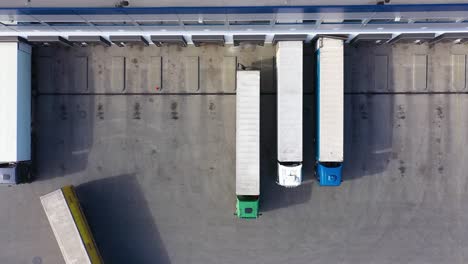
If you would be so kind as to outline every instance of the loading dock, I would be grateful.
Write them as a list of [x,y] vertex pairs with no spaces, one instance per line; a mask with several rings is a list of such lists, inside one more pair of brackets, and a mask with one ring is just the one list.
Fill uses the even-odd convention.
[[85,47],[91,44],[99,45],[103,45],[107,47],[109,47],[113,44],[101,36],[70,36],[67,40],[77,46],[80,46]]
[[122,36],[116,35],[117,36],[111,35],[109,38],[111,42],[112,42],[118,46],[121,47],[123,47],[127,45],[142,45],[147,46],[150,44],[149,43],[143,36],[139,36],[135,35],[134,36],[128,35],[120,35]]
[[[290,253],[292,261],[303,262],[312,259],[329,262],[369,263],[373,262],[404,263],[419,260],[436,263],[464,263],[463,252],[460,246],[466,244],[467,217],[462,209],[468,196],[464,193],[466,165],[463,161],[468,129],[466,121],[467,106],[466,87],[460,73],[467,69],[463,59],[468,50],[462,45],[441,42],[428,49],[426,45],[401,44],[352,48],[350,52],[353,83],[345,89],[345,156],[350,158],[344,169],[345,181],[339,190],[322,190],[309,181],[293,191],[276,188],[271,168],[276,164],[275,133],[275,93],[270,79],[262,80],[262,132],[261,137],[262,217],[255,223],[235,222],[232,215],[234,187],[234,92],[220,89],[218,76],[213,74],[220,66],[218,58],[231,57],[225,65],[232,65],[233,57],[240,63],[262,65],[261,74],[270,77],[274,49],[268,44],[253,51],[223,48],[211,46],[179,48],[171,46],[159,48],[150,45],[142,50],[114,47],[58,49],[54,55],[45,47],[36,49],[35,59],[44,74],[38,74],[37,118],[38,126],[38,183],[10,188],[0,191],[0,206],[8,213],[0,214],[0,221],[8,226],[0,240],[3,250],[0,259],[1,263],[60,263],[60,255],[46,222],[29,216],[42,213],[39,203],[28,203],[66,182],[82,186],[84,202],[98,242],[102,244],[103,257],[113,263],[141,262],[178,263],[237,263],[252,257],[237,254],[258,248],[258,260],[272,263]],[[113,66],[105,63],[110,57],[120,57],[139,66],[132,69],[140,79],[127,78],[125,92],[109,86]],[[84,60],[59,69],[57,60],[68,61],[79,55],[89,56],[89,90],[69,84],[72,68],[84,65]],[[142,72],[153,64],[161,65],[164,88],[160,93],[142,81],[150,78]],[[376,61],[389,67],[385,89],[374,79],[384,71],[374,66]],[[304,106],[304,123],[313,123],[313,105]],[[186,74],[186,67],[176,63],[187,57],[197,69]],[[124,251],[116,253],[115,248],[129,240],[135,243]],[[304,151],[304,160],[314,160],[314,152]],[[159,57],[162,64],[150,63],[144,58]],[[106,216],[118,216],[123,221],[109,222]],[[304,127],[304,134],[312,133],[313,127]],[[116,75],[113,81],[120,84],[124,79]],[[312,95],[306,94],[303,101],[312,101]],[[424,84],[416,77],[426,74]],[[22,254],[17,254],[17,247],[23,248]],[[304,141],[305,145],[313,146],[313,142]],[[449,85],[452,77],[457,85]],[[223,68],[220,72],[232,72]],[[305,171],[311,170],[305,163]]]
[[187,43],[184,37],[183,36],[179,36],[169,35],[168,36],[162,35],[152,35],[151,37],[151,41],[157,46],[161,47],[164,44],[177,44],[181,46],[186,47],[187,45]]

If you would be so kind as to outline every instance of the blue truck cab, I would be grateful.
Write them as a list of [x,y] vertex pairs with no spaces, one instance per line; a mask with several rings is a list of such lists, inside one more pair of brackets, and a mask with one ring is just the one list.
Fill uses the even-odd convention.
[[316,167],[316,173],[317,179],[319,182],[320,186],[338,186],[341,184],[342,180],[342,163],[338,162],[317,162]]

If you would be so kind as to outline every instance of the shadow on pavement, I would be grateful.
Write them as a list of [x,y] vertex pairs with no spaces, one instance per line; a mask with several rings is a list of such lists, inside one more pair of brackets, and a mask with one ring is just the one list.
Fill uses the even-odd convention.
[[[344,159],[343,180],[350,180],[366,176],[376,175],[385,171],[392,158],[394,119],[405,119],[397,113],[394,118],[394,103],[395,95],[388,94],[392,89],[393,71],[393,65],[398,66],[394,63],[391,46],[385,45],[366,44],[355,47],[345,47],[345,73],[344,138]],[[387,65],[383,64],[386,60]]]
[[[276,95],[268,95],[261,95],[261,126],[260,138],[261,146],[260,150],[261,198],[261,207],[263,212],[277,209],[308,202],[311,198],[312,187],[310,183],[313,181],[314,155],[313,139],[312,135],[313,131],[312,113],[307,106],[304,111],[304,126],[303,155],[304,159],[303,166],[303,184],[295,188],[286,188],[276,184],[277,172],[277,131],[276,127],[277,123],[276,114]],[[310,137],[305,135],[311,135]]]
[[154,263],[169,264],[170,260],[151,213],[135,175],[132,174],[128,175],[120,175],[115,177],[89,182],[76,187],[76,191],[88,221],[101,254],[105,263],[121,264],[136,263]]
[[32,66],[32,87],[34,96],[32,100],[33,106],[33,113],[32,117],[33,125],[33,170],[35,180],[46,180],[51,178],[63,176],[84,170],[87,166],[89,153],[93,143],[93,133],[95,118],[95,112],[94,98],[90,96],[79,96],[67,95],[67,93],[87,93],[87,78],[81,78],[80,74],[87,76],[86,56],[81,49],[67,48],[52,46],[50,47],[35,47],[33,51]]
[[[308,202],[311,198],[312,192],[312,183],[314,179],[315,147],[314,139],[315,119],[313,88],[314,74],[313,52],[309,46],[304,48],[303,75],[304,96],[303,99],[303,158],[303,182],[301,186],[294,188],[286,188],[276,184],[277,174],[277,97],[275,88],[275,93],[262,94],[261,99],[261,110],[260,135],[261,147],[260,151],[261,161],[260,167],[261,179],[261,207],[263,212],[269,211],[294,205]],[[262,91],[266,91],[270,90],[262,87]],[[276,79],[271,83],[276,84]]]

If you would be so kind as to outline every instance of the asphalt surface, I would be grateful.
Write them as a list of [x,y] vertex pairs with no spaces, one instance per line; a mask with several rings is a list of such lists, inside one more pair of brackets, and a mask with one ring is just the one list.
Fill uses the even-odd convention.
[[[440,43],[433,47],[401,43],[394,46],[361,46],[346,48],[345,141],[344,183],[338,188],[319,187],[313,178],[314,140],[313,56],[310,50],[305,50],[304,69],[304,165],[305,183],[297,188],[287,190],[276,185],[276,100],[273,69],[274,47],[179,47],[44,48],[34,49],[34,123],[37,136],[35,152],[36,179],[33,183],[16,186],[0,186],[0,263],[64,263],[38,197],[67,184],[74,184],[101,253],[106,263],[427,263],[468,263],[468,187],[467,174],[468,96],[466,86],[466,46]],[[261,217],[255,220],[243,220],[235,218],[235,62],[262,69],[261,122]]]

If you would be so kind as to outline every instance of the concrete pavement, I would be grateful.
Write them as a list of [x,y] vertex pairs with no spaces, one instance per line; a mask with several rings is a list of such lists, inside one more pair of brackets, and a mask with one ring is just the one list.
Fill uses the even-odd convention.
[[[345,142],[344,184],[337,188],[319,187],[313,179],[314,136],[313,65],[306,62],[306,95],[304,99],[304,156],[305,184],[295,189],[285,189],[275,185],[276,161],[276,100],[272,67],[274,48],[270,46],[260,47],[148,47],[107,48],[96,47],[50,50],[43,48],[34,51],[36,90],[35,107],[37,180],[30,184],[0,188],[0,263],[62,263],[63,260],[39,201],[39,196],[67,184],[74,184],[99,248],[106,263],[424,263],[466,263],[468,243],[468,191],[467,170],[468,98],[465,79],[466,63],[459,63],[468,53],[466,46],[441,43],[435,46],[400,44],[393,46],[363,46],[346,49]],[[232,78],[236,61],[262,69],[261,124],[261,217],[252,221],[239,220],[233,215],[235,207],[235,92]],[[155,57],[161,57],[162,80],[153,74]],[[88,82],[82,82],[83,70],[87,71]]]

